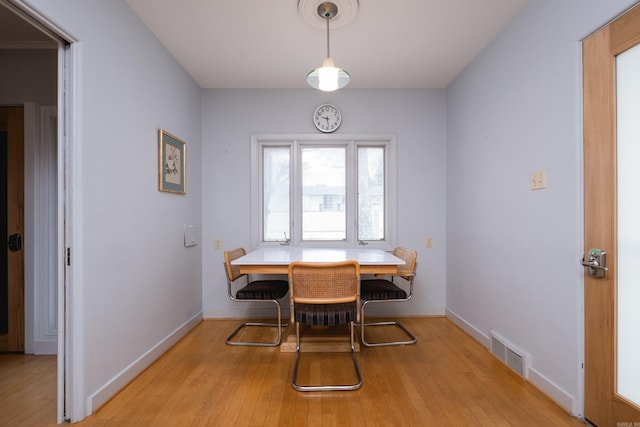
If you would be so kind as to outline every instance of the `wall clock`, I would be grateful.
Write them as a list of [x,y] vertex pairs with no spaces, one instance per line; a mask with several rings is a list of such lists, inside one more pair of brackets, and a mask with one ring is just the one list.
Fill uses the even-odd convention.
[[333,132],[339,128],[342,119],[340,110],[332,104],[322,104],[315,110],[313,118],[314,123],[317,129],[322,132],[327,133]]

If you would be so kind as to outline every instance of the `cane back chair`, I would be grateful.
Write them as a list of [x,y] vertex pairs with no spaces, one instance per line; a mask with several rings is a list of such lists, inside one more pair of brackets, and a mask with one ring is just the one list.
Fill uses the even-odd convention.
[[[245,255],[247,251],[240,247],[235,249],[224,252],[225,270],[228,287],[228,296],[232,301],[241,302],[260,302],[274,304],[277,309],[277,323],[261,322],[245,322],[241,324],[226,338],[225,342],[230,345],[259,346],[277,346],[280,344],[282,335],[282,328],[287,326],[287,323],[282,323],[281,306],[280,299],[284,298],[288,291],[288,282],[285,280],[251,280],[249,275],[241,274],[239,266],[231,265],[232,261]],[[275,340],[271,342],[249,341],[233,341],[234,336],[245,327],[250,327],[253,326],[275,328],[276,336]],[[245,284],[240,288],[240,284]],[[234,294],[234,288],[237,289]]]
[[[402,302],[410,300],[413,294],[413,281],[416,273],[417,259],[417,252],[401,247],[396,247],[392,254],[404,260],[406,264],[399,266],[397,274],[384,279],[382,274],[374,279],[361,280],[361,297],[362,301],[361,310],[361,341],[363,345],[371,347],[397,345],[412,344],[417,341],[416,337],[403,325],[399,322],[395,321],[386,321],[365,323],[365,310],[368,305],[373,303]],[[365,331],[366,327],[382,326],[390,326],[398,326],[406,335],[408,339],[395,341],[381,342],[368,342],[365,338]],[[401,287],[399,282],[404,282]],[[408,287],[408,292],[404,289]]]
[[[360,280],[359,265],[357,261],[350,260],[341,262],[327,263],[316,263],[294,262],[289,265],[288,273],[290,292],[290,304],[291,322],[295,322],[296,328],[296,356],[292,379],[292,387],[298,391],[334,391],[359,389],[362,385],[362,380],[355,353],[354,334],[354,323],[359,320],[359,302]],[[335,326],[349,323],[350,333],[350,348],[357,381],[350,384],[310,385],[299,385],[297,379],[300,356],[300,324],[315,326]]]

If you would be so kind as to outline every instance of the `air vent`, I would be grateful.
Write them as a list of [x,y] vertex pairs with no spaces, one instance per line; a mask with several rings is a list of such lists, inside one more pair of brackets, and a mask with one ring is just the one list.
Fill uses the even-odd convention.
[[528,358],[527,354],[515,346],[503,337],[494,331],[490,331],[491,338],[490,349],[492,354],[493,354],[509,367],[524,378],[528,378]]

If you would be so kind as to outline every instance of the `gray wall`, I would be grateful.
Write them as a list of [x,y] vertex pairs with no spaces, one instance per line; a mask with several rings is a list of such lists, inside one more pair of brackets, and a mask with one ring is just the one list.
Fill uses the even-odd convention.
[[[236,317],[251,314],[249,304],[232,303],[228,298],[222,265],[222,250],[241,246],[250,249],[250,143],[252,134],[319,134],[313,126],[312,115],[317,105],[329,101],[342,109],[343,121],[338,134],[395,134],[397,138],[398,178],[398,244],[417,249],[419,262],[414,300],[392,309],[395,314],[444,314],[445,304],[444,256],[445,252],[445,181],[445,105],[444,90],[363,90],[347,89],[327,95],[311,89],[286,90],[208,90],[203,92],[203,214],[207,221],[203,224],[204,258],[203,281],[203,309],[205,317]],[[433,236],[433,249],[426,249],[423,244],[426,236]],[[217,237],[222,240],[222,249],[217,251],[212,244]]]
[[[79,419],[103,402],[150,361],[148,356],[166,344],[166,339],[198,317],[202,307],[202,246],[183,247],[183,228],[185,223],[201,226],[202,205],[200,89],[123,1],[32,0],[31,4],[41,13],[77,40],[75,141],[72,149],[73,199],[74,271],[71,293],[71,362],[74,378],[69,386],[73,396],[73,419]],[[187,142],[187,195],[178,195],[158,192],[158,128],[163,128]]]
[[[583,394],[583,270],[578,261],[582,255],[582,225],[581,40],[630,5],[631,1],[531,0],[504,32],[479,56],[447,90],[447,314],[485,344],[492,329],[531,355],[531,380],[574,414],[581,414]],[[530,173],[542,169],[547,171],[547,190],[530,190]]]
[[[309,90],[200,90],[122,1],[30,0],[31,4],[78,40],[78,136],[73,167],[78,187],[74,196],[78,217],[73,228],[80,242],[82,266],[74,290],[77,300],[77,374],[82,398],[104,397],[120,374],[202,309],[207,317],[246,315],[226,299],[221,250],[213,250],[213,239],[220,238],[224,248],[249,245],[249,141],[252,133],[312,133],[311,113],[318,104],[328,101],[338,105],[344,114],[343,133],[395,133],[398,139],[399,185],[399,243],[420,249],[416,299],[402,308],[404,314],[429,314],[448,310],[448,315],[484,343],[493,328],[531,354],[532,381],[575,414],[582,411],[582,268],[577,264],[582,252],[580,40],[633,2],[626,0],[532,0],[505,30],[447,90],[348,90],[328,95]],[[179,196],[157,192],[157,155],[156,132],[160,126],[187,141],[188,195]],[[195,248],[182,248],[182,224],[202,225],[203,242]],[[529,191],[530,172],[547,169],[548,189]],[[433,236],[434,249],[423,249],[425,236]]]

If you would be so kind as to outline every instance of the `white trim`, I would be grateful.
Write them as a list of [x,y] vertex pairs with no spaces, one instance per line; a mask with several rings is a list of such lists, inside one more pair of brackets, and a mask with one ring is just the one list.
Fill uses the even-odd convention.
[[[529,366],[527,381],[531,383],[542,392],[574,416],[578,416],[580,412],[580,401],[575,395],[574,397],[531,366]],[[447,308],[446,313],[446,317],[486,348],[489,350],[490,346],[490,337],[481,331],[451,310]]]
[[[576,233],[579,237],[576,247],[576,253],[582,253],[584,246],[584,131],[583,123],[584,111],[583,74],[583,43],[581,41],[574,44],[575,59],[574,64],[576,64],[574,84],[577,108],[574,118],[574,125],[577,139],[575,157],[578,163],[577,169],[578,173],[576,186],[578,190],[575,195],[577,207],[577,211],[583,213],[575,221]],[[584,269],[578,262],[576,268],[578,272],[578,287],[576,291],[576,308],[577,342],[578,360],[576,364],[577,395],[573,403],[572,414],[580,418],[584,418],[585,393],[584,386],[585,334],[584,299]]]
[[485,347],[485,348],[490,349],[490,337],[486,334],[481,331],[461,317],[458,314],[447,308],[446,311],[446,317],[459,327],[465,332]]
[[36,339],[34,342],[34,354],[39,355],[57,355],[58,349],[58,341],[57,336],[46,339]]
[[567,392],[541,373],[532,367],[529,367],[529,374],[528,381],[535,385],[540,390],[550,398],[574,416],[580,416],[580,411],[579,409],[580,403],[578,399]]
[[35,267],[34,250],[36,246],[35,233],[32,232],[36,214],[35,209],[34,157],[36,134],[36,107],[34,103],[24,103],[24,110],[24,297],[25,319],[24,329],[25,341],[25,354],[35,354],[35,318],[36,312],[34,298],[34,271]]
[[22,18],[28,23],[32,25],[53,39],[60,42],[65,41],[71,43],[77,40],[77,39],[53,23],[26,2],[23,0],[0,0],[0,2],[11,11]]
[[53,106],[38,106],[36,111],[38,120],[38,144],[36,148],[36,179],[36,200],[34,205],[36,214],[36,260],[35,292],[36,304],[35,308],[37,312],[35,330],[36,341],[57,341],[58,331],[56,298],[57,284],[56,278],[58,267],[55,257],[57,233],[57,160],[57,135],[55,134],[57,126],[57,108]]
[[42,106],[27,102],[24,107],[25,115],[25,220],[25,267],[24,271],[25,289],[25,352],[35,354],[57,354],[56,344],[58,339],[57,304],[56,294],[57,290],[56,236],[57,222],[56,218],[57,202],[57,162],[56,158],[57,142],[56,128],[57,112],[55,106]]
[[89,395],[86,402],[87,416],[92,414],[97,409],[122,389],[132,380],[154,362],[203,320],[202,312],[199,312],[168,335],[149,350],[117,374],[110,380],[97,390]]
[[[76,68],[81,61],[81,43],[74,43],[59,49],[59,69],[58,98],[59,102],[58,131],[59,139],[58,152],[58,265],[65,266],[58,271],[59,336],[58,379],[58,398],[59,412],[64,413],[63,421],[69,420],[73,422],[80,421],[86,417],[84,385],[84,350],[83,332],[84,319],[83,288],[77,284],[83,283],[82,265],[83,265],[81,232],[82,228],[81,204],[77,200],[82,191],[82,173],[81,150],[82,146],[78,138],[82,133],[82,121],[77,116],[82,109],[81,97],[77,90],[81,85],[81,76]],[[66,247],[73,248],[71,266],[66,263]]]

